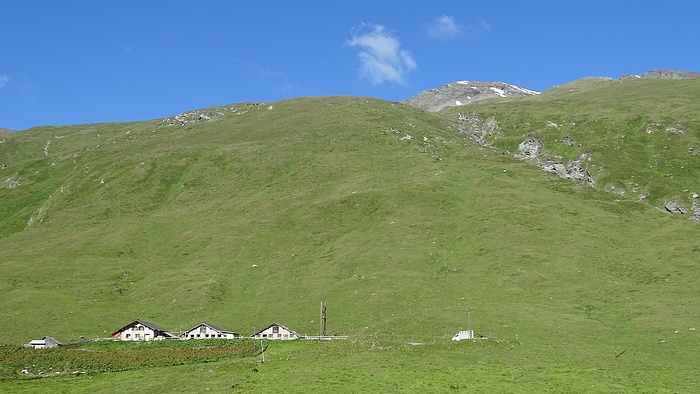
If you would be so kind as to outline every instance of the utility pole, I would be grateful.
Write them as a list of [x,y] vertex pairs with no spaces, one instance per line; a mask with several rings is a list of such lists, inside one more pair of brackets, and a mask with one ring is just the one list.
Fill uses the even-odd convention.
[[265,357],[264,352],[265,350],[262,339],[261,341],[260,339],[261,351],[262,357],[261,362],[264,363],[265,363]]
[[471,307],[467,307],[468,319],[468,325],[467,329],[470,330],[471,330],[470,323],[470,313],[472,308]]
[[321,302],[320,315],[320,333],[319,337],[322,338],[326,336],[326,306],[325,302]]

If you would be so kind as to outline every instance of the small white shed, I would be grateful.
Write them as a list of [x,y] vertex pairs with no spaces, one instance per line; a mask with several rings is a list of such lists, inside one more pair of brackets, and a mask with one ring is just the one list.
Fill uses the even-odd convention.
[[464,331],[460,331],[452,337],[452,340],[457,341],[469,339],[474,339],[474,335],[473,330],[462,330]]
[[27,343],[24,343],[22,346],[36,349],[51,348],[61,346],[63,346],[63,343],[51,337],[46,336],[42,338],[44,339],[39,339],[33,340]]

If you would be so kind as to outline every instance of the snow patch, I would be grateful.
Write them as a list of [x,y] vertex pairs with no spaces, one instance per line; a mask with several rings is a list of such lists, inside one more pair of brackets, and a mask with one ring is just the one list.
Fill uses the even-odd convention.
[[491,90],[494,91],[495,94],[501,97],[506,97],[504,90],[494,87],[490,87]]
[[539,95],[541,92],[531,90],[523,88],[513,85],[509,84],[509,86],[524,93],[532,95]]
[[455,105],[460,106],[458,105],[462,105],[462,102],[458,100],[456,100],[455,103]]

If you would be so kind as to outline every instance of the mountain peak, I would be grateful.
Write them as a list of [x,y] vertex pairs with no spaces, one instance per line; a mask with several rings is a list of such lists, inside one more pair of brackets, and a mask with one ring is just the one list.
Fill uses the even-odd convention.
[[700,78],[700,73],[696,72],[689,71],[675,70],[651,70],[641,74],[625,74],[620,77],[620,80],[636,78],[655,79],[689,79]]
[[539,94],[539,92],[523,88],[503,82],[475,82],[463,80],[443,85],[439,87],[421,92],[417,95],[403,102],[432,112],[437,111],[449,106],[459,106],[486,99],[496,99],[517,96],[527,96]]

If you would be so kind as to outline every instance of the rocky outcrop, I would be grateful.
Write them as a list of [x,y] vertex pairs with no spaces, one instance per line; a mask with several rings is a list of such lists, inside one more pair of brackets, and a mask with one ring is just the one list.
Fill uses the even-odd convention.
[[696,72],[689,71],[675,70],[653,70],[640,74],[625,74],[620,77],[620,80],[636,78],[659,79],[689,79],[700,78],[700,73]]
[[667,212],[674,213],[678,213],[683,214],[687,213],[688,209],[687,208],[680,205],[678,201],[678,198],[674,198],[676,199],[665,201],[663,204],[664,208]]
[[537,166],[545,171],[554,173],[561,178],[581,181],[587,183],[590,187],[595,187],[595,180],[589,171],[585,168],[585,164],[590,158],[590,152],[584,152],[574,159],[565,164],[561,161],[550,159],[543,161],[538,161]]
[[426,90],[411,98],[401,102],[417,107],[434,112],[449,106],[460,106],[487,99],[499,99],[517,96],[530,96],[539,94],[539,92],[522,88],[517,86],[501,82],[481,82],[459,81],[432,89]]
[[[255,103],[245,103],[240,105],[222,106],[210,108],[187,112],[171,117],[162,120],[162,124],[168,126],[183,126],[189,124],[196,124],[216,120],[222,118],[227,115],[227,112],[231,112],[235,115],[242,115],[248,112],[248,109],[256,109],[261,108],[267,103],[257,102]],[[272,110],[273,106],[269,105],[266,109]]]
[[458,128],[459,132],[467,135],[472,140],[482,146],[487,147],[492,147],[490,143],[487,141],[487,137],[490,139],[496,139],[502,134],[498,123],[495,118],[491,117],[487,119],[481,119],[478,113],[475,112],[470,115],[466,114],[458,113],[458,119],[460,122]]

